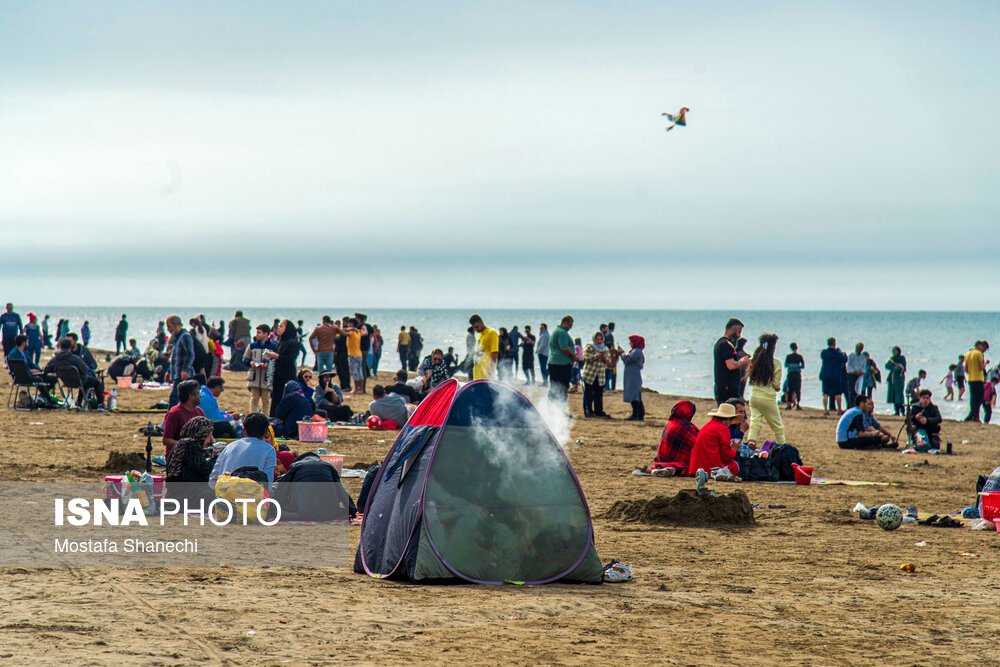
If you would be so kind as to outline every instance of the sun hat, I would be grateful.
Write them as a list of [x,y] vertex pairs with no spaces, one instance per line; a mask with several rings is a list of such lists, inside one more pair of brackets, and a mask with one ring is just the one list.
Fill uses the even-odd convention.
[[709,417],[717,417],[725,419],[728,419],[736,417],[736,410],[735,406],[729,403],[723,403],[717,406],[716,410],[707,413]]

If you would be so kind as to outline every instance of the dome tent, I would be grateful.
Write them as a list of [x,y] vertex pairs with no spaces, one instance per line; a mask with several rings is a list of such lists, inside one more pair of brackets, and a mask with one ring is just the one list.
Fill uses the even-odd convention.
[[507,385],[482,380],[463,384],[451,379],[441,385],[422,402],[396,440],[378,471],[367,499],[354,571],[380,578],[403,578],[422,583],[543,583],[563,581],[601,583],[603,568],[593,545],[593,530],[589,510],[577,477],[558,442],[528,399]]

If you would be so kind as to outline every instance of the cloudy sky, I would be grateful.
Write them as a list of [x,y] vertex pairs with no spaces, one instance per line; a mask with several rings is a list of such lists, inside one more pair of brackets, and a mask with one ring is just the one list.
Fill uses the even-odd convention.
[[[372,306],[728,308],[994,309],[1000,274],[996,244],[1000,205],[996,111],[1000,106],[1000,3],[804,2],[454,2],[3,3],[0,11],[0,298],[24,302],[76,305],[312,305],[340,299]],[[666,134],[660,112],[690,106],[689,125]]]

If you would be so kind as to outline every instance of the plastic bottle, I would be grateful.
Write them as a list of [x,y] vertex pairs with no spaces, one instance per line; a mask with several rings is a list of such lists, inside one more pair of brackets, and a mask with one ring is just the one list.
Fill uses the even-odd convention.
[[147,472],[143,472],[139,480],[141,491],[146,497],[148,504],[144,504],[143,506],[147,515],[156,513],[156,503],[154,491],[154,484],[152,476]]
[[150,503],[150,497],[142,488],[140,483],[141,475],[135,470],[126,473],[124,479],[127,483],[132,496],[138,499],[144,511],[148,510]]
[[110,395],[108,399],[108,410],[113,410],[117,409],[118,403],[117,393],[116,388],[112,388]]

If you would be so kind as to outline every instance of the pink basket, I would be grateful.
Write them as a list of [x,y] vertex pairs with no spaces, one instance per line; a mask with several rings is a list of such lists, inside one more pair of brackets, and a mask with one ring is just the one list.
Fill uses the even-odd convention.
[[336,454],[319,454],[320,459],[329,463],[337,470],[338,475],[342,475],[344,459],[344,455]]
[[981,513],[981,517],[989,521],[993,521],[1000,517],[1000,492],[986,492],[980,493]]
[[305,442],[325,442],[327,438],[328,428],[326,421],[320,421],[316,422],[310,421],[298,421],[298,428],[299,440]]
[[128,389],[132,388],[132,380],[131,376],[120,376],[117,380],[117,388],[122,389]]

